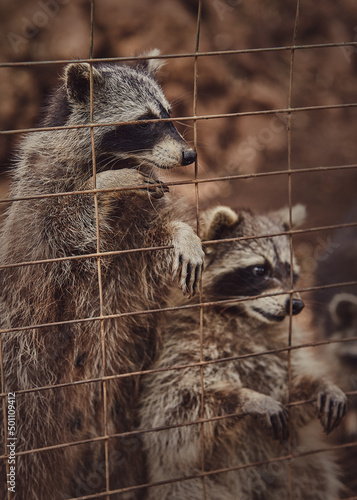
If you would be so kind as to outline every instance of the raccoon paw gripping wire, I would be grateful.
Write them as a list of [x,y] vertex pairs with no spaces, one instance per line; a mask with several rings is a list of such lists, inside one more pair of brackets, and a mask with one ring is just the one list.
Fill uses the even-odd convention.
[[169,188],[161,181],[145,174],[142,174],[144,178],[143,181],[146,186],[142,190],[146,190],[149,195],[153,198],[157,199],[162,198],[165,194],[165,193],[169,192]]
[[181,227],[173,243],[175,252],[172,270],[173,274],[172,278],[174,281],[177,277],[179,287],[182,291],[184,295],[193,296],[196,292],[197,286],[201,278],[204,261],[204,254],[200,240],[193,230],[187,231],[187,227]]
[[334,430],[341,422],[346,412],[346,405],[347,399],[345,394],[336,386],[333,386],[325,391],[321,391],[318,395],[317,401],[318,409],[318,417],[320,420],[326,434],[328,434]]
[[[267,402],[265,409],[265,422],[268,428],[272,430],[274,439],[283,442],[287,440],[289,436],[289,429],[288,424],[289,422],[287,409],[279,402],[274,400],[273,398],[269,398],[269,402]],[[265,399],[268,401],[268,398]]]

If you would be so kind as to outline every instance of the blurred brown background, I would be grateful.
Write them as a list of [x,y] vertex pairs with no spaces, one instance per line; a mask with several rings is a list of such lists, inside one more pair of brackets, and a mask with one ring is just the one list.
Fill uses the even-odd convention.
[[[95,4],[94,56],[99,58],[135,55],[150,48],[158,47],[164,55],[191,52],[195,50],[198,1],[194,0],[99,0]],[[55,60],[89,57],[90,29],[90,0],[2,0],[0,9],[1,39],[0,62]],[[284,108],[288,106],[291,51],[283,51],[207,57],[198,58],[198,114],[230,113]],[[287,116],[274,115],[227,118],[198,121],[199,178],[282,170],[288,168]],[[203,0],[200,51],[210,51],[285,46],[291,44],[295,18],[296,2],[292,0]],[[299,112],[293,115],[291,163],[294,168],[357,164],[356,126],[357,108]],[[296,50],[292,103],[293,107],[351,103],[356,102],[357,66],[357,47]],[[40,109],[64,68],[61,64],[0,68],[0,126],[2,130],[31,127],[37,123]],[[301,202],[307,205],[309,215],[306,227],[340,223],[356,199],[357,169],[292,175],[292,203]],[[297,37],[297,45],[357,41],[357,4],[354,0],[326,1],[302,0]],[[288,180],[286,175],[200,184],[200,208],[215,203],[228,203],[235,207],[246,206],[263,211],[278,208],[288,203]],[[194,66],[193,58],[168,59],[160,75],[164,90],[173,107],[175,117],[192,115]],[[294,238],[297,251],[305,260],[305,278],[308,282],[314,267],[314,251],[328,242],[328,233],[312,233]],[[12,157],[20,137],[16,135],[0,136],[1,197],[6,198]],[[169,179],[193,178],[193,167],[165,175]],[[194,200],[194,191],[192,187],[176,187],[176,192]],[[188,140],[193,138],[192,124],[187,124],[183,129]]]

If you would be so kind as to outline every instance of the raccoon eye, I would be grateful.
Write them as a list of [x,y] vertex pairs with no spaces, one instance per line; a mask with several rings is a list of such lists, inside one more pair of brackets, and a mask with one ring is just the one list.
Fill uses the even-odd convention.
[[[150,122],[146,121],[142,123],[139,123],[137,126],[142,129],[146,129],[150,127],[152,124]],[[144,120],[153,119],[151,118],[146,117],[144,118],[142,119]]]
[[138,127],[142,129],[147,129],[151,124],[147,122],[146,123],[138,124]]
[[257,265],[252,267],[251,269],[254,276],[260,277],[264,277],[269,275],[270,274],[270,270],[268,266],[266,265]]
[[[139,118],[141,120],[147,120],[156,119],[156,116],[151,113],[147,113]],[[151,126],[151,123],[147,121],[146,122],[138,124],[138,127],[142,129],[145,129]]]
[[[296,284],[297,280],[298,280],[299,276],[296,272],[293,271],[293,284]],[[287,264],[287,273],[290,278],[291,275],[291,268],[290,264]]]

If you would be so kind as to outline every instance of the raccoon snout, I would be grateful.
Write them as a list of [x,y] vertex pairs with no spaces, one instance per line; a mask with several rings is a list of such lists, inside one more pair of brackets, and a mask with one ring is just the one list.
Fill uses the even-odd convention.
[[[293,298],[292,301],[292,315],[296,315],[300,313],[301,312],[305,305],[303,301],[299,299]],[[289,315],[290,311],[290,300],[289,298],[286,302],[286,311]]]
[[186,150],[188,151],[183,151],[182,156],[182,166],[186,166],[193,163],[196,159],[197,158],[197,154],[196,151],[192,150]]

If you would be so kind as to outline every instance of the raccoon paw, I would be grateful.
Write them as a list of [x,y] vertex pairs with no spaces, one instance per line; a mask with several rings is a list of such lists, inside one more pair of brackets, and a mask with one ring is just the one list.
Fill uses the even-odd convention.
[[288,412],[286,408],[279,402],[273,399],[274,398],[267,397],[265,401],[265,415],[264,422],[267,427],[273,431],[273,438],[282,442],[287,440],[289,436],[289,423]]
[[[165,193],[169,191],[168,187],[161,182],[153,178],[134,169],[129,169],[125,169],[104,171],[97,174],[96,179],[96,185],[98,189],[114,189],[120,187],[141,186],[143,187],[134,188],[124,192],[126,193],[143,196],[149,196],[156,199],[161,198]],[[110,193],[104,193],[100,194],[112,197],[117,197],[122,195],[122,191],[114,191]]]
[[347,400],[346,396],[341,389],[334,385],[332,385],[319,392],[317,399],[318,411],[318,417],[320,420],[326,434],[328,434],[338,426],[342,420],[346,412],[346,404]]
[[165,193],[165,192],[169,192],[169,188],[164,183],[157,179],[155,179],[145,174],[141,173],[143,177],[143,183],[146,184],[146,187],[142,189],[147,192],[153,198],[158,199],[163,197]]
[[173,242],[174,248],[173,271],[173,281],[177,278],[179,286],[185,296],[187,293],[190,298],[196,293],[197,287],[201,279],[204,263],[204,255],[200,238],[195,234],[191,227],[184,223],[176,223],[174,225],[176,230]]

